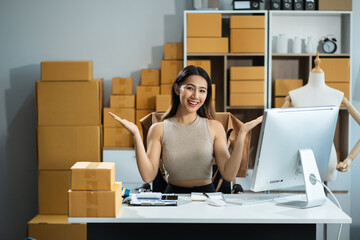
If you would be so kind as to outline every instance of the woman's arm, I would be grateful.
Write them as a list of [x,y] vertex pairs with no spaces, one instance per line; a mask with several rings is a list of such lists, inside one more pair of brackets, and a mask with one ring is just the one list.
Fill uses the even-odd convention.
[[286,96],[285,99],[284,103],[281,108],[286,108],[290,107],[291,101],[290,96]]
[[[337,170],[340,171],[344,172],[348,170],[350,167],[352,162],[360,152],[360,138],[347,157],[336,166]],[[344,97],[342,103],[346,106],[349,113],[360,126],[360,114],[355,108],[347,99],[348,98]]]
[[247,133],[255,127],[262,122],[262,116],[256,119],[246,123],[242,125],[235,141],[233,150],[231,156],[230,155],[227,146],[226,135],[223,127],[220,122],[214,121],[212,123],[215,135],[214,140],[214,144],[215,160],[220,172],[224,179],[228,181],[232,181],[235,177],[239,169],[241,162],[244,148],[244,144]]
[[136,159],[138,168],[141,176],[144,182],[148,183],[153,181],[158,173],[159,165],[161,150],[161,141],[163,129],[163,123],[155,123],[150,127],[147,139],[147,153],[145,150],[144,146],[138,127],[133,123],[121,118],[110,112],[108,113],[116,120],[121,123],[123,127],[129,131],[132,134],[135,148]]

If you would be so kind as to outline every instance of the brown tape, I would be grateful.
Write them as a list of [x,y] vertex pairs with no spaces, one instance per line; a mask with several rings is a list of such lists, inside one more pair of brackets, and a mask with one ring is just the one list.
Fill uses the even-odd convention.
[[85,187],[86,185],[86,189],[91,189],[89,190],[97,189],[98,182],[95,180],[86,180]]
[[90,205],[98,205],[98,200],[96,192],[92,191],[86,191],[86,202],[87,206]]
[[84,178],[87,179],[95,179],[96,177],[96,169],[88,169],[84,171]]

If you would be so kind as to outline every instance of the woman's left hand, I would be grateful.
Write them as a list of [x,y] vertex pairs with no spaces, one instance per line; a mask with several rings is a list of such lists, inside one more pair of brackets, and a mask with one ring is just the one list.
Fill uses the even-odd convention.
[[245,123],[241,126],[240,131],[241,133],[246,134],[250,131],[260,123],[262,122],[263,118],[263,116],[261,116],[251,121]]

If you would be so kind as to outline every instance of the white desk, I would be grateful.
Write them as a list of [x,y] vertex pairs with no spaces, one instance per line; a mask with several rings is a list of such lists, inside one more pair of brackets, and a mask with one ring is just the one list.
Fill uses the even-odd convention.
[[[199,230],[202,237],[214,237],[214,231],[222,233],[221,237],[229,233],[234,234],[233,229],[246,232],[253,226],[258,230],[266,228],[265,230],[257,231],[257,234],[263,232],[263,234],[256,238],[267,236],[268,240],[270,235],[277,239],[281,239],[277,234],[284,235],[285,239],[290,237],[286,234],[292,234],[290,238],[295,239],[293,235],[299,236],[299,239],[316,239],[316,224],[343,223],[350,224],[352,219],[329,200],[322,206],[306,209],[299,209],[280,206],[273,202],[263,203],[254,205],[244,206],[232,204],[227,204],[222,207],[209,206],[204,202],[191,202],[190,196],[179,196],[178,206],[174,207],[138,207],[123,205],[117,217],[115,218],[69,218],[69,222],[75,223],[80,222],[88,222],[88,239],[101,236],[102,239],[106,239],[103,233],[110,234],[110,225],[116,230],[113,236],[122,235],[126,231],[134,231],[139,233],[138,229],[141,229],[147,233],[158,230],[164,232],[167,228],[168,234],[173,234],[181,228],[181,235],[179,231],[172,239],[181,239],[186,236],[189,239],[185,229],[190,226],[189,231]],[[244,231],[241,230],[241,225],[245,226]],[[301,194],[299,198],[305,197]],[[210,236],[205,234],[210,232]]]

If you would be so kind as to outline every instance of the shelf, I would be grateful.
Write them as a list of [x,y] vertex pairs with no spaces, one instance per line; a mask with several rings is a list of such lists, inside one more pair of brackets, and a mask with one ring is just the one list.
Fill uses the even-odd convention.
[[315,11],[307,10],[309,11],[304,11],[288,10],[290,11],[284,10],[271,10],[268,12],[272,15],[277,16],[306,16],[337,16],[345,14],[349,14],[352,12],[348,11]]
[[[304,53],[300,54],[286,53],[288,54],[277,53],[273,53],[272,56],[277,57],[277,56],[282,57],[315,57],[315,54],[310,54]],[[322,57],[350,57],[350,54],[345,53],[343,54],[331,54],[319,53],[319,56]]]
[[226,109],[229,110],[250,110],[257,109],[255,110],[264,109],[266,108],[263,106],[253,106],[249,107],[243,106],[244,107],[240,106],[226,106]]
[[248,56],[260,56],[262,57],[266,54],[262,53],[187,53],[187,55],[188,57],[193,56],[224,56],[237,56],[241,57]]

